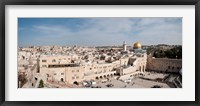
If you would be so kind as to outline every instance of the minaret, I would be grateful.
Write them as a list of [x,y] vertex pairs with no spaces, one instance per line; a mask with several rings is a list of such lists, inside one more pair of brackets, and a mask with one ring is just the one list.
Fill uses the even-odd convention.
[[123,45],[123,50],[126,51],[127,47],[126,46],[126,42],[124,40]]

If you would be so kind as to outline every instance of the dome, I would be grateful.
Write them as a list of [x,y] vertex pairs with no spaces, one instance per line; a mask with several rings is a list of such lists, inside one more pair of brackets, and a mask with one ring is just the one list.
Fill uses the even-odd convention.
[[133,47],[134,49],[138,49],[142,47],[141,43],[137,42],[135,43],[134,43]]

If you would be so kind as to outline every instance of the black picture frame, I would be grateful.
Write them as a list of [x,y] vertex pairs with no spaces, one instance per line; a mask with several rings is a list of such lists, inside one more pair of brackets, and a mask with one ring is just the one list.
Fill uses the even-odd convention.
[[[0,15],[0,24],[1,22],[0,29],[1,34],[0,37],[0,58],[1,62],[0,67],[1,68],[0,73],[0,102],[1,106],[10,106],[33,105],[43,106],[47,105],[50,106],[57,105],[55,106],[68,105],[72,106],[77,105],[92,105],[90,106],[96,105],[100,106],[101,105],[108,105],[106,106],[115,105],[124,105],[129,106],[136,105],[140,106],[147,105],[168,105],[173,106],[175,105],[182,106],[199,105],[200,103],[199,87],[200,83],[199,84],[200,76],[199,70],[200,64],[199,66],[200,55],[199,57],[200,49],[200,36],[200,0],[1,0],[0,7],[1,8]],[[153,102],[147,101],[95,101],[84,101],[86,102],[80,101],[49,101],[5,101],[5,71],[5,18],[5,6],[8,5],[195,5],[195,101],[151,101]]]

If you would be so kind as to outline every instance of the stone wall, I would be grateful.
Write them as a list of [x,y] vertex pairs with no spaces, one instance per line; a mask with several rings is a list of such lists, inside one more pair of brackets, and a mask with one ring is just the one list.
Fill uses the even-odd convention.
[[147,62],[147,71],[151,71],[162,72],[169,72],[178,73],[182,68],[182,59],[174,59],[160,58],[156,58],[148,57]]

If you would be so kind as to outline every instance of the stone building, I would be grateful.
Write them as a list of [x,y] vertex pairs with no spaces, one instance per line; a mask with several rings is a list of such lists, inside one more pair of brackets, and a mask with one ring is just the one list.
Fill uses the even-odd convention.
[[[69,55],[58,55],[44,56],[40,57],[39,65],[40,69],[39,73],[46,77],[42,79],[45,81],[62,82],[72,84],[86,80],[98,80],[105,79],[119,75],[119,76],[128,75],[132,75],[144,72],[146,68],[147,56],[146,52],[145,51],[141,49],[141,45],[138,41],[137,44],[133,44],[133,50],[129,51],[134,53],[130,56],[123,56],[119,59],[111,62],[107,62],[104,60],[99,60],[95,58],[92,58],[93,60],[84,59],[82,55],[73,54]],[[92,54],[87,53],[89,58]],[[124,50],[126,50],[125,47]]]
[[176,59],[160,58],[156,58],[149,56],[147,59],[147,70],[151,71],[162,72],[166,72],[179,73],[179,72],[182,68],[182,59]]

